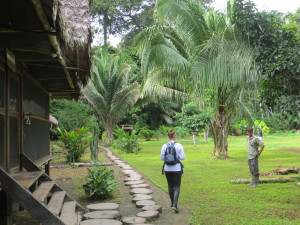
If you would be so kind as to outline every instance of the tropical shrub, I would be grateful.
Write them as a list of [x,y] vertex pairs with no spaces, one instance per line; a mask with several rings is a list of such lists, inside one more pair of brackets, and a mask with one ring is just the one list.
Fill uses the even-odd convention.
[[97,122],[97,121],[90,106],[81,102],[77,102],[64,99],[56,99],[50,101],[50,113],[58,120],[59,124],[58,124],[61,130],[71,131],[72,130],[76,131],[79,127],[91,127],[98,123]]
[[142,138],[143,138],[147,141],[150,141],[153,136],[154,136],[155,132],[151,130],[146,126],[144,127],[139,131],[138,135]]
[[[264,121],[259,120],[255,120],[254,123],[254,129],[259,128],[261,129],[264,135],[268,134],[270,130],[270,129],[266,124]],[[245,132],[243,131],[245,131],[247,127],[251,126],[248,121],[244,120],[242,120],[232,126],[235,130],[236,128],[238,132],[243,133]]]
[[115,149],[119,149],[121,153],[133,153],[137,154],[141,149],[138,142],[138,135],[136,134],[136,130],[132,130],[132,132],[126,132],[122,129],[121,128],[117,128],[113,133],[116,138],[113,145],[111,146]]
[[256,120],[255,119],[254,124],[255,128],[260,128],[262,131],[264,135],[268,134],[270,130],[270,129],[266,124],[264,121]]
[[241,133],[245,133],[246,129],[248,126],[248,122],[245,120],[240,120],[240,121],[236,123],[233,125],[232,126],[239,134],[237,135],[243,134]]
[[98,164],[93,167],[93,170],[87,169],[86,183],[83,186],[85,193],[92,199],[98,199],[102,200],[111,198],[113,196],[113,192],[116,182],[115,184],[114,176],[114,172],[113,170],[109,170],[105,168],[101,168]]
[[182,138],[184,138],[190,135],[190,130],[184,127],[182,127],[178,126],[174,128],[175,132],[176,132],[176,136]]
[[66,157],[69,163],[70,162],[75,162],[81,157],[85,150],[88,146],[90,137],[89,138],[88,132],[89,128],[83,127],[75,131],[71,131],[69,132],[65,130],[63,132],[59,127],[58,130],[60,134],[59,140],[61,141],[62,148]]
[[156,131],[157,136],[160,137],[166,137],[169,129],[170,129],[170,127],[163,125],[161,125]]

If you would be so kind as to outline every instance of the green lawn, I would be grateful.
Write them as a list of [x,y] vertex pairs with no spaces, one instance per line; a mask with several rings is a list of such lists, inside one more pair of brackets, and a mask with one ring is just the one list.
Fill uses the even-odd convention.
[[[193,147],[192,139],[177,139],[177,141],[183,144],[186,155],[186,160],[182,161],[185,167],[182,182],[181,193],[179,201],[194,213],[190,220],[191,224],[197,225],[202,224],[276,224],[280,225],[289,224],[300,224],[300,187],[293,183],[260,184],[258,188],[252,188],[244,184],[230,184],[230,179],[246,178],[250,178],[250,175],[247,164],[246,141],[246,136],[241,137],[229,137],[229,154],[230,158],[226,160],[212,159],[213,140],[211,140],[207,144],[199,140],[197,145]],[[265,145],[265,149],[259,160],[260,170],[264,172],[278,168],[300,166],[300,135],[291,135],[287,136],[279,135],[271,135],[264,138]],[[160,159],[160,151],[161,147],[167,140],[158,141],[144,142],[141,145],[143,149],[138,155],[132,154],[119,154],[119,156],[129,163],[146,176],[153,182],[167,192],[167,185],[165,177],[161,174],[162,162]]]

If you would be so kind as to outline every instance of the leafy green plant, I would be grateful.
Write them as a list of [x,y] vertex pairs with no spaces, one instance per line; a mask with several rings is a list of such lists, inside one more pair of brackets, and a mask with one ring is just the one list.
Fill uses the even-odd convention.
[[88,130],[90,129],[86,127],[82,127],[76,131],[71,131],[69,132],[65,130],[63,131],[59,128],[57,128],[60,134],[59,140],[61,141],[62,148],[66,157],[69,163],[70,162],[74,162],[78,160],[81,157],[85,150],[88,146],[88,142],[90,138],[88,135]]
[[131,134],[128,132],[126,132],[122,129],[120,128],[116,128],[113,134],[115,135],[116,139],[113,145],[111,146],[115,149],[119,149],[122,153],[133,153],[137,154],[141,149],[138,142],[138,135],[136,134],[136,130],[133,130]]
[[269,133],[270,129],[266,124],[264,121],[256,120],[255,119],[254,124],[255,128],[260,128],[265,135]]
[[189,136],[190,134],[190,133],[189,129],[188,129],[184,127],[178,126],[173,129],[176,131],[176,136],[179,137],[183,138]]
[[170,129],[170,127],[163,125],[161,125],[157,130],[156,132],[158,137],[166,137],[167,134],[169,129]]
[[244,133],[246,129],[248,126],[248,122],[245,120],[241,120],[238,122],[231,126],[233,127],[233,128],[237,130],[240,134]]
[[114,176],[114,172],[113,170],[109,170],[105,168],[101,168],[100,166],[96,165],[94,165],[93,170],[87,169],[88,176],[87,174],[86,178],[86,182],[83,186],[85,192],[90,198],[94,199],[98,199],[102,200],[111,198],[113,196],[113,192],[116,182],[115,184]]
[[144,127],[140,130],[138,134],[139,134],[140,137],[146,139],[146,141],[150,141],[153,136],[154,136],[155,132],[151,130],[146,126]]
[[[97,120],[95,116],[94,117],[93,112],[90,106],[79,101],[79,102],[72,101],[64,99],[55,99],[50,101],[50,112],[59,122],[59,126],[61,130],[71,131],[72,130],[76,131],[79,127],[91,127],[95,124],[97,124]],[[56,134],[54,130],[53,132],[54,136],[59,134]]]

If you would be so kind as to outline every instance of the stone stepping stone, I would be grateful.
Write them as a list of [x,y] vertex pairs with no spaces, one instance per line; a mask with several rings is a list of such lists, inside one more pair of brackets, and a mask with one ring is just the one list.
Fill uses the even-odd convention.
[[142,210],[145,211],[153,211],[151,210],[162,212],[162,206],[158,205],[153,205],[149,206],[150,205],[142,207]]
[[117,219],[121,217],[120,213],[118,212],[120,211],[107,210],[103,210],[105,211],[95,211],[84,214],[84,218],[87,219]]
[[128,181],[126,182],[125,180],[125,185],[128,186],[139,184],[143,184],[145,182],[142,180],[137,180],[133,181]]
[[130,178],[142,178],[142,175],[141,175],[137,173],[135,174],[131,174],[127,176]]
[[133,194],[149,194],[153,193],[153,191],[149,189],[145,188],[134,188],[130,190],[130,193]]
[[159,216],[159,212],[157,211],[150,210],[152,211],[144,211],[137,213],[137,216],[140,217],[145,218],[147,220],[154,218],[160,217]]
[[134,202],[134,203],[138,201],[145,200],[150,200],[154,198],[150,195],[142,194],[138,194],[140,195],[134,195],[133,200],[132,198],[132,202]]
[[147,184],[138,184],[134,185],[131,185],[131,188],[147,188],[150,186]]
[[119,220],[103,219],[93,219],[89,220],[85,220],[81,222],[80,221],[80,225],[122,225],[122,222],[118,221]]
[[141,200],[136,202],[136,206],[139,208],[141,208],[145,206],[152,206],[156,204],[154,201],[150,200]]
[[98,203],[96,204],[91,204],[86,206],[86,208],[92,211],[96,211],[109,210],[117,210],[119,207],[119,205],[115,203]]
[[131,165],[125,164],[121,167],[124,169],[134,169],[130,166]]
[[136,174],[138,173],[134,170],[122,170],[122,171],[125,175]]
[[143,223],[147,220],[145,218],[139,217],[124,217],[126,218],[122,218],[122,222],[125,224],[131,225],[135,224],[133,225],[138,224],[145,224]]
[[126,182],[133,181],[139,181],[143,178],[139,177],[141,178],[130,177],[126,177],[128,178],[124,178],[125,183]]

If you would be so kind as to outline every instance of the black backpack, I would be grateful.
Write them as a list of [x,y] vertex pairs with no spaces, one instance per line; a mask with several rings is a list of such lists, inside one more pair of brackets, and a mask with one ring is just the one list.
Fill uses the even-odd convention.
[[166,147],[166,149],[164,159],[164,164],[169,165],[174,165],[180,162],[177,157],[176,152],[175,146],[176,142],[169,142]]

